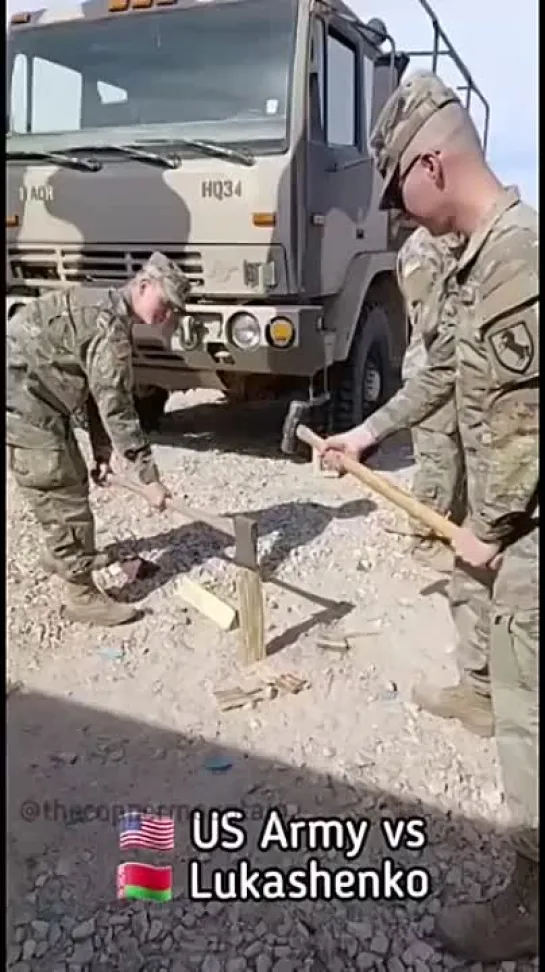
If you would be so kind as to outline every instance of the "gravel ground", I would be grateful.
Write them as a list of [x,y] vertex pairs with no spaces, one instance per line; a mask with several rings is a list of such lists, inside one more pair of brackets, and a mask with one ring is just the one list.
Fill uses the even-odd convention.
[[[230,409],[202,392],[174,398],[157,443],[157,458],[174,493],[216,513],[259,512],[262,560],[267,566],[267,672],[293,672],[309,682],[304,691],[226,713],[218,710],[212,690],[250,682],[255,673],[236,670],[237,631],[225,633],[185,606],[176,594],[176,583],[184,573],[211,586],[224,597],[233,598],[233,568],[221,558],[234,552],[207,529],[182,523],[175,514],[149,514],[137,498],[111,490],[94,494],[100,545],[123,555],[137,550],[161,566],[154,578],[123,585],[113,568],[99,578],[120,597],[140,602],[146,613],[140,623],[110,632],[66,624],[59,612],[55,581],[45,577],[38,566],[38,533],[9,484],[8,552],[9,802],[8,967],[15,972],[338,972],[377,969],[391,971],[466,968],[442,952],[433,938],[433,918],[446,898],[487,894],[501,884],[512,862],[503,832],[507,818],[497,779],[494,745],[416,711],[409,702],[411,684],[422,675],[448,683],[455,675],[444,581],[407,558],[407,540],[394,532],[404,517],[351,481],[316,476],[310,464],[291,462],[278,454],[279,413],[274,409]],[[376,869],[377,877],[366,879],[366,900],[282,901],[279,887],[267,901],[189,900],[189,860],[198,860],[204,889],[214,870],[239,867],[243,856],[251,869],[305,867],[312,856],[322,868]],[[302,817],[369,821],[364,851],[356,860],[347,859],[341,848],[257,847],[272,807],[278,807],[284,823]],[[176,850],[170,854],[118,850],[116,825],[122,806],[175,804]],[[175,893],[171,904],[115,902],[116,866],[123,859],[173,865]],[[244,808],[247,844],[240,852],[193,847],[189,818],[194,808]],[[383,819],[424,819],[428,841],[424,849],[387,850]],[[406,444],[394,442],[374,463],[402,483],[410,483],[412,461]],[[350,652],[339,656],[319,648],[319,636],[340,627],[350,633]],[[400,898],[384,899],[385,855],[401,873]],[[421,900],[409,900],[406,887],[415,868],[429,875],[429,893]],[[504,972],[537,968],[537,964],[503,963]]]

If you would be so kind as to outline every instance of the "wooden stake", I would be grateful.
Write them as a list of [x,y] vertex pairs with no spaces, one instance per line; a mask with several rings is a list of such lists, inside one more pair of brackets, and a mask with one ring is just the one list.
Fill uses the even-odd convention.
[[245,665],[264,660],[266,656],[264,621],[264,606],[263,587],[259,569],[257,553],[258,535],[257,521],[241,514],[234,517],[235,533],[235,562],[237,566],[237,579],[236,583],[238,600],[240,633],[240,650],[241,662]]

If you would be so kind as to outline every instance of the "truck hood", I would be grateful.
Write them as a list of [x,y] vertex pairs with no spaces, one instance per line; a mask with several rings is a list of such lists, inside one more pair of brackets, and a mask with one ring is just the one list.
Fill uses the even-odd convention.
[[287,169],[286,158],[279,156],[258,159],[253,167],[212,159],[183,160],[179,168],[166,170],[144,162],[106,155],[100,172],[81,171],[46,163],[9,162],[7,168],[7,212],[8,280],[42,288],[60,283],[90,282],[100,286],[116,286],[138,269],[153,250],[160,249],[176,261],[191,279],[193,294],[210,296],[281,295],[290,291],[282,222],[289,232],[289,187],[283,175]]

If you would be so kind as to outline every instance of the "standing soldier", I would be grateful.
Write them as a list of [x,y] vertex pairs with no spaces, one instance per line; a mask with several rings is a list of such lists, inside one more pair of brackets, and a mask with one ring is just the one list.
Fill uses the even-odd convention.
[[[459,285],[452,275],[446,289],[435,291],[437,303],[432,315],[436,323],[436,330],[428,344],[424,367],[415,369],[399,392],[361,426],[329,440],[329,448],[335,446],[351,450],[357,455],[396,432],[421,425],[450,407],[454,409],[460,437],[459,465],[465,476],[462,497],[465,501],[459,513],[464,513],[479,501],[474,494],[482,437],[486,420],[484,412],[486,377],[474,373],[461,413],[459,395],[455,395],[459,355],[454,341]],[[454,561],[450,589],[450,607],[457,635],[458,684],[441,688],[424,682],[413,688],[413,702],[438,718],[457,719],[470,731],[482,737],[491,737],[494,731],[494,719],[491,700],[489,664],[490,652],[490,610],[493,573],[488,567],[472,569],[458,559]],[[442,229],[436,236],[441,240],[448,232]],[[467,299],[468,287],[462,289],[462,298]]]
[[[437,334],[439,322],[448,293],[449,278],[463,249],[463,242],[456,234],[435,238],[423,227],[419,227],[409,237],[398,254],[397,268],[398,284],[404,298],[411,331],[410,342],[403,361],[402,377],[405,384],[424,367],[431,346]],[[462,452],[458,431],[455,402],[453,397],[412,431],[413,449],[417,465],[411,491],[420,502],[458,523],[463,513],[465,477]],[[415,556],[442,573],[451,573],[453,565],[452,553],[445,543],[427,532],[419,524],[411,524],[411,533],[415,537],[412,548]]]
[[96,587],[91,573],[101,562],[95,546],[95,526],[89,503],[89,482],[87,469],[70,425],[72,416],[87,405],[94,466],[92,477],[97,482],[107,481],[112,445],[128,464],[152,507],[162,511],[169,495],[154,464],[150,444],[142,430],[134,406],[132,364],[132,328],[137,319],[154,329],[160,340],[169,341],[186,300],[190,284],[177,266],[160,253],[154,253],[135,278],[119,291],[111,291],[105,300],[80,286],[46,295],[27,305],[9,320],[7,328],[7,435],[10,467],[19,489],[41,525],[45,535],[47,567],[65,582],[66,614],[71,620],[113,626],[136,619],[138,611],[129,605],[117,603]]
[[[419,408],[413,405],[405,426],[414,424],[449,397],[454,385],[468,481],[469,515],[454,544],[457,557],[473,571],[488,570],[493,578],[490,635],[490,673],[498,752],[513,826],[512,839],[517,858],[510,883],[491,901],[448,907],[437,919],[437,934],[450,951],[471,961],[486,963],[508,961],[538,954],[539,819],[538,783],[539,690],[538,683],[539,619],[538,566],[539,532],[539,254],[537,213],[522,203],[517,189],[505,189],[487,165],[474,125],[456,95],[436,75],[424,73],[404,82],[391,96],[381,112],[371,139],[377,167],[384,181],[382,207],[401,209],[436,236],[455,231],[469,239],[457,269],[456,313],[436,347],[426,382],[421,384]],[[358,455],[384,436],[384,424],[371,422],[327,442],[325,449],[333,457],[344,451]]]

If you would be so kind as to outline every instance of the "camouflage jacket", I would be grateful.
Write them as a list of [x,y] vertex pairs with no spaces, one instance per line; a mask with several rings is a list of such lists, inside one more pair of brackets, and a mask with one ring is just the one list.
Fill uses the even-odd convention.
[[403,297],[410,328],[410,341],[404,357],[402,376],[405,382],[425,365],[427,352],[436,335],[444,304],[448,296],[449,279],[454,271],[463,248],[463,242],[460,237],[453,234],[433,238],[427,229],[419,227],[408,238],[399,252],[397,260],[397,275],[398,285]]
[[67,424],[74,413],[87,406],[90,394],[96,403],[100,417],[116,451],[124,458],[143,484],[159,480],[158,472],[153,460],[150,443],[141,428],[134,404],[132,362],[132,314],[122,291],[112,291],[104,298],[78,287],[40,297],[13,316],[7,325],[7,444],[41,448],[54,448],[66,433]]
[[482,541],[506,544],[520,531],[520,521],[528,518],[538,493],[538,461],[539,301],[537,213],[522,203],[517,189],[507,189],[487,221],[471,236],[456,271],[456,294],[441,322],[424,370],[410,380],[397,395],[365,423],[379,439],[420,423],[455,392],[460,432],[466,458],[471,526]]
[[[482,487],[479,506],[472,513],[472,528],[483,541],[507,543],[518,533],[517,523],[535,512],[538,500],[539,480],[538,448],[539,442],[539,245],[537,212],[521,202],[518,192],[512,190],[505,193],[502,201],[485,225],[471,237],[457,272],[458,281],[473,291],[473,299],[458,326],[457,342],[458,394],[461,406],[473,382],[472,377],[478,370],[482,376],[479,385],[485,389],[482,407],[485,419],[481,443],[484,455]],[[466,405],[466,423],[472,413]]]

